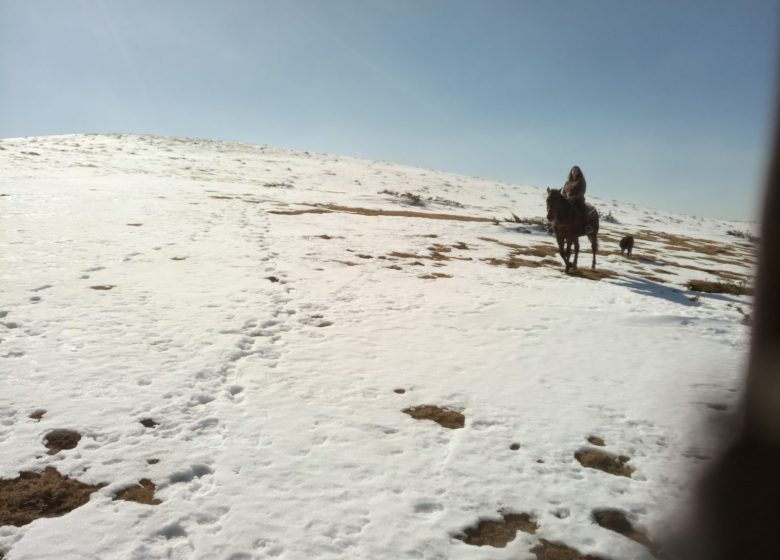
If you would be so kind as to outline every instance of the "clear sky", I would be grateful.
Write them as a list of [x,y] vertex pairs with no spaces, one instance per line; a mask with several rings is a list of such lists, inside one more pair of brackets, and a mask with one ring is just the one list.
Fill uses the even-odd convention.
[[233,140],[392,161],[539,186],[561,186],[571,165],[580,164],[588,181],[588,194],[699,215],[752,220],[757,211],[772,124],[780,23],[780,3],[776,0],[534,0],[221,0],[0,0],[0,137],[89,132],[134,132]]

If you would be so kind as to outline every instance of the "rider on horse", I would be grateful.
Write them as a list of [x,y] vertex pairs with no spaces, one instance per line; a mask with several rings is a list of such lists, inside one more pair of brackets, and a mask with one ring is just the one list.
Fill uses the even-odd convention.
[[581,170],[578,166],[573,166],[568,176],[568,178],[562,190],[562,194],[579,213],[584,224],[586,233],[592,233],[592,227],[588,224],[587,213],[587,208],[585,202],[586,182]]

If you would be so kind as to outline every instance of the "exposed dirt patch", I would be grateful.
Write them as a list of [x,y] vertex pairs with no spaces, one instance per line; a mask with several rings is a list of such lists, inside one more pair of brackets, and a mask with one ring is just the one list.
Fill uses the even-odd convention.
[[335,260],[334,262],[335,262],[349,266],[356,266],[360,263],[356,263],[351,261]]
[[503,520],[499,521],[493,520],[481,520],[476,526],[463,529],[464,536],[456,537],[468,544],[476,546],[492,546],[498,548],[503,548],[516,537],[518,531],[534,534],[538,528],[537,523],[533,521],[527,513],[501,513]]
[[402,388],[398,388],[393,391],[397,394],[403,394],[407,391],[406,390]]
[[604,269],[593,269],[587,268],[572,270],[567,275],[580,278],[585,278],[591,280],[600,281],[600,279],[618,277],[617,273]]
[[0,526],[5,525],[23,526],[37,519],[62,516],[88,502],[90,494],[106,485],[105,484],[89,485],[62,475],[53,467],[47,467],[42,473],[22,472],[16,479],[0,479]]
[[127,223],[126,226],[138,227],[144,225],[141,223]]
[[71,449],[76,447],[81,438],[81,434],[73,430],[65,429],[56,429],[47,433],[44,437],[44,444],[49,450],[48,454],[52,455],[57,453],[62,450]]
[[444,408],[434,405],[419,405],[404,409],[403,412],[419,420],[431,420],[448,429],[456,429],[463,428],[465,424],[465,417],[461,412],[448,408]]
[[335,323],[326,320],[322,320],[324,321],[321,321],[315,325],[316,327],[321,328],[331,326]]
[[630,477],[635,469],[626,464],[631,459],[626,456],[616,456],[601,450],[593,449],[582,449],[574,453],[575,458],[585,467],[600,470],[612,475]]
[[401,267],[397,265],[391,265],[384,268],[386,268],[396,270],[402,270],[402,267]]
[[587,439],[588,442],[592,444],[600,447],[604,447],[605,445],[605,441],[601,438],[600,437],[591,435]]
[[687,287],[694,291],[709,293],[715,293],[733,295],[752,295],[752,290],[743,285],[729,282],[712,282],[700,280],[692,280],[687,283]]
[[537,268],[538,267],[543,266],[541,262],[537,261],[533,261],[526,259],[518,258],[510,256],[508,259],[488,258],[482,260],[493,266],[505,266],[513,269],[521,267]]
[[634,541],[639,543],[652,550],[655,548],[653,544],[647,536],[641,531],[636,528],[627,517],[624,511],[617,509],[597,509],[592,512],[593,518],[596,523],[603,528],[620,534]]
[[104,284],[100,285],[96,285],[90,286],[91,289],[96,290],[107,291],[112,289],[116,286],[115,285],[111,285]]
[[34,420],[39,421],[43,418],[47,411],[44,409],[37,409],[31,413],[28,417]]
[[160,424],[151,418],[144,418],[140,420],[140,422],[144,427],[149,428],[153,428]]
[[235,197],[223,195],[210,195],[210,198],[215,199],[232,199]]
[[157,458],[149,458],[151,459],[147,459],[147,464],[151,465],[158,464],[160,460]]
[[279,279],[275,276],[270,276],[266,277],[266,279],[273,283],[275,283],[279,282]]
[[413,211],[383,210],[362,208],[358,207],[349,207],[337,205],[323,205],[323,207],[336,212],[341,212],[365,215],[366,216],[383,216],[408,217],[441,220],[477,222],[493,222],[493,218],[436,213]]
[[548,541],[541,538],[539,544],[532,548],[531,552],[535,555],[537,560],[608,560],[602,556],[589,555],[584,555],[578,551],[565,545]]
[[519,443],[512,443],[509,447],[509,449],[514,451],[519,450],[521,446],[520,445]]
[[370,259],[375,258],[371,255],[365,254],[357,254],[355,255],[359,258],[366,259]]
[[452,278],[452,275],[447,274],[443,273],[430,273],[428,274],[419,276],[419,278],[424,279],[429,279],[448,278]]
[[273,214],[282,215],[291,215],[314,214],[319,214],[330,213],[331,211],[327,209],[319,208],[312,208],[308,209],[292,210],[287,211],[279,210],[272,210],[267,213]]
[[171,258],[171,260],[178,261],[182,261],[187,259],[187,257],[179,256],[175,256]]
[[119,500],[132,501],[143,504],[152,505],[157,505],[161,503],[161,500],[154,498],[154,493],[156,489],[155,484],[150,480],[145,478],[142,479],[135,485],[118,492],[114,498],[114,500]]

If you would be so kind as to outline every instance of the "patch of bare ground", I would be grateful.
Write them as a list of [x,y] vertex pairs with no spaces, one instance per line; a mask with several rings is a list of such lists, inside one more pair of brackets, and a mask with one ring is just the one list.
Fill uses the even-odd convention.
[[396,388],[398,389],[394,389],[394,393],[399,394],[405,394],[406,392],[406,390],[402,388]]
[[115,285],[111,285],[104,284],[100,285],[96,285],[90,286],[91,289],[101,291],[107,291],[112,289],[116,286]]
[[638,274],[644,278],[653,282],[659,283],[663,284],[667,282],[667,280],[653,274],[648,273],[641,271],[637,271]]
[[640,230],[635,236],[644,240],[657,242],[663,244],[668,249],[679,249],[698,253],[706,255],[718,256],[719,255],[736,256],[735,247],[710,240],[708,240],[648,230]]
[[153,428],[160,424],[157,422],[154,419],[150,418],[144,418],[139,421],[144,427],[149,428]]
[[131,501],[148,505],[158,505],[162,501],[153,497],[156,490],[156,486],[151,480],[144,478],[139,481],[136,485],[123,489],[115,495],[114,500],[118,500]]
[[598,449],[581,449],[574,453],[575,458],[585,467],[599,470],[617,476],[631,477],[635,469],[627,464],[631,459],[626,456],[617,456]]
[[491,238],[481,237],[479,239],[484,241],[491,242],[514,250],[509,254],[510,257],[525,256],[544,258],[554,257],[558,255],[558,249],[553,243],[545,244],[522,245],[504,242]]
[[209,195],[210,198],[215,199],[233,199],[233,197],[232,196],[220,195]]
[[125,225],[135,227],[139,227],[143,225],[142,223],[128,223]]
[[506,259],[490,258],[481,259],[492,266],[505,266],[512,269],[521,267],[536,268],[544,265],[539,261],[534,261],[510,256]]
[[267,213],[281,215],[291,215],[314,214],[323,214],[332,212],[328,209],[320,208],[307,208],[309,209],[287,210],[271,210]]
[[75,448],[82,437],[81,434],[73,430],[65,429],[56,429],[47,433],[44,437],[44,445],[49,449],[48,454],[52,455],[57,453],[60,451]]
[[418,420],[431,420],[448,429],[456,429],[463,428],[465,424],[465,416],[460,412],[452,409],[440,407],[435,405],[419,405],[404,409],[403,412]]
[[351,261],[335,260],[334,262],[335,262],[349,266],[356,266],[360,263],[356,263]]
[[692,280],[687,283],[687,286],[690,290],[707,293],[715,293],[733,295],[752,295],[752,289],[749,288],[743,285],[729,282],[712,282],[700,280]]
[[147,459],[147,464],[152,465],[160,463],[158,458],[149,458],[151,459]]
[[391,265],[384,268],[386,268],[396,270],[402,270],[402,267],[401,267],[397,265]]
[[419,278],[424,279],[429,279],[448,278],[452,278],[453,276],[449,274],[441,273],[433,272],[435,273],[431,273],[419,276]]
[[532,548],[531,552],[535,555],[537,560],[607,560],[606,558],[594,555],[585,555],[574,549],[563,544],[551,542],[541,538],[539,544]]
[[596,523],[603,528],[620,534],[646,547],[652,551],[656,548],[645,533],[635,527],[628,518],[624,511],[617,509],[597,509],[592,512],[593,519]]
[[40,421],[46,413],[47,411],[44,409],[35,409],[28,417],[36,421]]
[[440,220],[475,222],[492,222],[493,218],[488,218],[475,216],[459,215],[415,211],[397,210],[388,210],[372,209],[357,207],[351,207],[329,204],[325,204],[320,207],[335,212],[358,214],[366,216],[412,217],[417,218]]
[[605,447],[605,442],[603,438],[596,436],[592,435],[587,438],[587,441],[593,445],[601,447]]
[[477,546],[490,546],[498,548],[503,548],[516,537],[518,531],[534,534],[538,530],[538,525],[527,513],[501,513],[503,520],[493,520],[483,519],[479,521],[477,525],[463,530],[463,536],[456,536],[467,544]]
[[600,281],[600,279],[618,277],[617,273],[610,270],[602,269],[594,269],[586,268],[580,269],[578,269],[569,271],[568,275],[574,277],[585,278],[591,280]]
[[91,494],[106,484],[89,485],[62,475],[55,468],[50,466],[41,473],[23,472],[15,479],[0,479],[0,526],[4,525],[23,526],[37,519],[62,516],[88,502]]
[[187,257],[183,256],[175,256],[170,258],[172,259],[170,260],[178,261],[182,261],[187,259]]

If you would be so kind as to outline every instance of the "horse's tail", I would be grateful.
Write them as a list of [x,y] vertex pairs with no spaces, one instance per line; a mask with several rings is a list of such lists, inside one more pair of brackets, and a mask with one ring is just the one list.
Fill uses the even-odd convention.
[[589,235],[592,245],[594,252],[599,250],[599,245],[597,236],[599,231],[600,222],[599,213],[594,207],[591,213],[591,226],[593,230],[593,233]]

